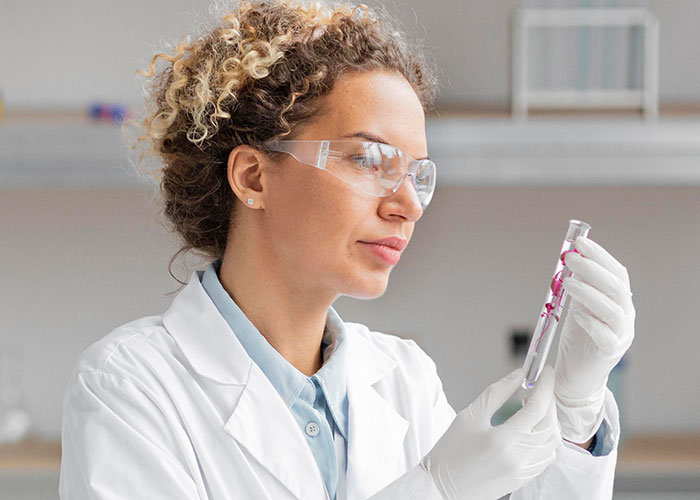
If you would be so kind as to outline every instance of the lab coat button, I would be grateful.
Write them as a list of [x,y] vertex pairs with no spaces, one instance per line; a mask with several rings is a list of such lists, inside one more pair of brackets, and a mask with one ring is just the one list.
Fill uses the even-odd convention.
[[306,433],[310,436],[316,436],[319,432],[320,430],[318,424],[314,422],[309,422],[306,426]]

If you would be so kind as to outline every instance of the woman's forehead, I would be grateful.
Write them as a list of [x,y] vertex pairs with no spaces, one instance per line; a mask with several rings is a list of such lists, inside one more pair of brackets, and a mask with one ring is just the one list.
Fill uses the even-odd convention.
[[340,77],[333,89],[324,97],[318,118],[309,123],[306,132],[311,135],[306,139],[353,138],[384,142],[397,146],[408,154],[425,156],[425,115],[421,104],[415,92],[407,81],[399,73],[371,72]]
[[373,72],[355,73],[341,76],[327,96],[326,102],[327,112],[339,114],[346,119],[351,119],[366,116],[373,117],[384,114],[403,117],[411,117],[425,119],[422,105],[416,93],[407,80],[400,73],[381,71],[371,71]]

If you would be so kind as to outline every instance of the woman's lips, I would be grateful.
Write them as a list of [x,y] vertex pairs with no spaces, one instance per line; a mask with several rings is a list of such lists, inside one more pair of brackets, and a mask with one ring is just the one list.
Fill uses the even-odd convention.
[[367,250],[379,259],[385,264],[394,265],[398,263],[401,255],[400,251],[394,248],[384,245],[374,243],[360,242]]

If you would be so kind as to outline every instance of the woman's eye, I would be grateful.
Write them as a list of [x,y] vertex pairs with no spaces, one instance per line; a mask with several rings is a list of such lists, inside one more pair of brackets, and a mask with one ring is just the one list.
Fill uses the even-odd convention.
[[378,167],[382,163],[375,158],[371,156],[367,155],[354,155],[349,158],[358,167],[368,170],[374,169]]

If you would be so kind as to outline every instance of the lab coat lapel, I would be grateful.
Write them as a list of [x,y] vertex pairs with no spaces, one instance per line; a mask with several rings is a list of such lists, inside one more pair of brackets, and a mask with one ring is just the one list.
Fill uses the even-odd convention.
[[200,280],[202,271],[194,271],[186,287],[180,291],[162,317],[165,326],[195,371],[201,375],[223,384],[242,385],[246,382],[252,361],[224,318],[220,314],[202,286]]
[[379,382],[395,368],[396,361],[384,353],[361,334],[351,329],[352,345],[353,351],[349,357],[348,384],[349,415],[347,481],[347,500],[365,500],[405,472],[405,458],[403,444],[409,424],[375,388],[375,384]]
[[311,451],[298,425],[291,412],[270,382],[257,365],[253,363],[247,384],[231,416],[225,425],[225,430],[265,468],[288,488],[295,497],[301,500],[324,500],[328,498],[321,474]]
[[295,497],[301,500],[324,500],[328,499],[321,474],[309,447],[291,412],[267,377],[248,355],[201,285],[201,272],[195,271],[191,276],[189,283],[177,296],[163,318],[165,325],[193,367],[199,374],[223,384],[243,386],[238,402],[223,428],[264,467],[287,487]]
[[[310,449],[291,412],[265,375],[251,359],[207,295],[200,282],[201,272],[195,272],[163,317],[164,324],[197,372],[220,383],[244,386],[240,398],[223,428],[264,467],[277,478],[300,500],[324,500],[328,498],[320,472]],[[345,323],[348,333],[347,384],[349,407],[348,425],[347,500],[364,500],[406,471],[403,443],[409,424],[377,390],[380,383],[396,366],[396,361],[368,339],[372,334],[364,325]]]

